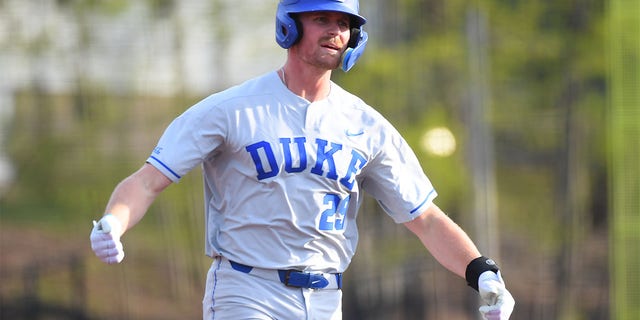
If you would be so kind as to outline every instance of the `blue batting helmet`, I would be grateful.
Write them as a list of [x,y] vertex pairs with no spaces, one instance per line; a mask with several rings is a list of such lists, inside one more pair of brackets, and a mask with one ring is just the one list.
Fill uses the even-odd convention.
[[343,71],[348,71],[355,63],[362,53],[368,40],[368,35],[361,27],[367,22],[364,17],[359,14],[359,4],[358,0],[280,0],[277,10],[276,17],[276,42],[282,47],[286,49],[291,47],[299,40],[302,31],[296,20],[291,14],[306,12],[321,11],[334,11],[346,13],[351,17],[351,38],[348,47],[343,56],[342,67]]

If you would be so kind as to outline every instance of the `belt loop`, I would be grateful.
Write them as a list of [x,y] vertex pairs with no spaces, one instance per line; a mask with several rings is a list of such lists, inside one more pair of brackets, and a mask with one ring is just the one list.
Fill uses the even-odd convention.
[[342,289],[343,277],[342,278],[343,274],[341,273],[336,273],[335,275],[338,288],[338,289]]

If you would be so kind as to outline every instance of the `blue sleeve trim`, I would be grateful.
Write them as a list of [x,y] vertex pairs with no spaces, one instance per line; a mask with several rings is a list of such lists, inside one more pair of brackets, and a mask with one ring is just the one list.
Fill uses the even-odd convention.
[[434,194],[435,190],[436,189],[432,189],[427,196],[424,201],[417,206],[417,207],[410,211],[410,215],[411,214],[417,213],[415,212],[422,207],[426,202],[430,200],[432,195]]
[[154,156],[150,156],[150,158],[154,160],[159,164],[162,166],[169,172],[178,179],[181,179],[181,176],[176,173],[161,161],[155,157]]

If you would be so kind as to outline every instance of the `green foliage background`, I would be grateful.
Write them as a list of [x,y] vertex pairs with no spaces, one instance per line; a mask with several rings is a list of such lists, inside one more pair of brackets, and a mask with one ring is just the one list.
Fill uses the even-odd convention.
[[[469,39],[470,16],[476,14],[484,20],[487,33],[485,66],[487,118],[492,140],[497,187],[500,260],[508,284],[518,302],[514,319],[604,319],[609,313],[606,245],[609,219],[607,185],[606,113],[608,91],[606,50],[607,8],[602,0],[519,1],[406,0],[361,2],[362,10],[369,17],[370,45],[357,66],[347,74],[336,72],[333,80],[371,104],[397,126],[415,150],[439,193],[437,203],[472,235],[483,231],[473,229],[472,205],[473,191],[469,165],[470,120],[466,111],[473,100]],[[18,172],[11,188],[0,197],[0,229],[34,229],[79,244],[88,267],[88,314],[106,312],[103,300],[119,306],[116,313],[134,318],[175,318],[177,314],[199,316],[200,297],[209,260],[203,256],[202,195],[200,172],[191,172],[182,182],[169,188],[156,202],[141,224],[124,237],[128,263],[114,267],[97,264],[87,245],[92,220],[99,217],[114,186],[143,163],[166,125],[186,108],[203,97],[184,90],[172,97],[134,93],[115,93],[80,76],[73,92],[51,94],[35,83],[14,92],[15,116],[9,126],[5,148]],[[425,288],[412,288],[422,293],[423,305],[408,306],[409,296],[380,281],[380,287],[345,288],[345,316],[362,317],[365,309],[377,311],[363,318],[401,318],[468,319],[475,313],[476,297],[463,286],[463,282],[443,271],[406,231],[392,224],[372,201],[366,202],[359,220],[362,234],[360,248],[349,274],[354,283],[375,282],[385,277],[404,283],[402,270],[415,263]],[[74,10],[76,18],[90,24],[89,14],[120,16],[132,3],[128,1],[57,1],[60,7]],[[459,148],[452,156],[443,158],[428,154],[420,145],[420,139],[427,129],[445,126],[455,134]],[[147,1],[159,18],[172,15],[175,1]],[[21,45],[27,55],[46,52],[48,38]],[[22,293],[6,290],[2,291],[4,302]],[[440,302],[433,290],[452,298],[450,304]],[[234,36],[220,27],[215,37]],[[43,287],[57,288],[57,282],[44,282]],[[97,274],[104,274],[104,280],[94,280]],[[92,40],[81,32],[88,46]],[[214,1],[221,9],[225,1]]]

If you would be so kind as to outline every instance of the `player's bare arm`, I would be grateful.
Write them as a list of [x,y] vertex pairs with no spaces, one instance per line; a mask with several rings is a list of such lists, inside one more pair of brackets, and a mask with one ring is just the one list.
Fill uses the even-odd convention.
[[431,204],[420,216],[404,225],[415,234],[434,257],[445,267],[456,274],[464,278],[466,266],[474,259],[480,257],[480,253],[474,244],[464,231],[453,221],[435,204]]
[[125,179],[116,186],[106,207],[105,214],[98,222],[94,221],[94,225],[90,237],[92,249],[102,261],[109,264],[120,263],[124,258],[124,251],[120,238],[124,232],[132,227],[140,221],[153,201],[171,182],[166,176],[151,165],[145,163],[143,167]]
[[478,291],[484,304],[479,309],[484,319],[494,320],[504,320],[509,318],[514,307],[515,301],[506,287],[501,274],[494,261],[481,255],[476,246],[464,231],[439,208],[435,204],[431,204],[421,215],[412,221],[405,223],[406,227],[414,233],[437,260],[445,267],[454,273],[466,279],[469,286]]
[[106,207],[105,212],[113,215],[118,218],[123,227],[123,232],[129,229],[139,222],[145,214],[150,205],[161,192],[172,183],[166,176],[153,166],[145,163],[140,169],[125,179],[116,186]]

